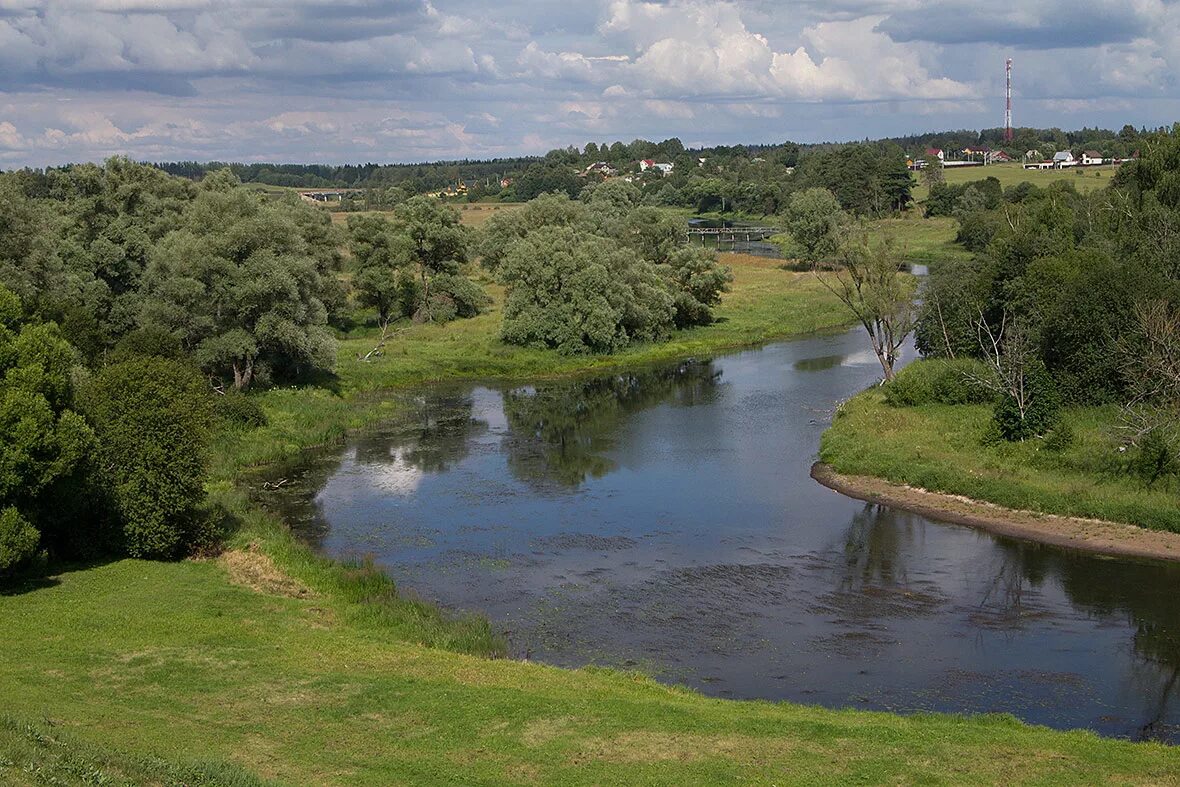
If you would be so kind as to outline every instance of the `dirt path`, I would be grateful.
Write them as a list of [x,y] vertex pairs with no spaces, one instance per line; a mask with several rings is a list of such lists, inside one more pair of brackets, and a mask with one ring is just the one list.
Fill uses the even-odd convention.
[[815,463],[811,471],[812,478],[827,487],[847,496],[913,512],[933,519],[980,528],[992,533],[1102,554],[1172,560],[1180,560],[1180,534],[1146,529],[1130,525],[1099,520],[1060,516],[1007,508],[961,496],[932,492],[871,477],[840,475],[825,464]]

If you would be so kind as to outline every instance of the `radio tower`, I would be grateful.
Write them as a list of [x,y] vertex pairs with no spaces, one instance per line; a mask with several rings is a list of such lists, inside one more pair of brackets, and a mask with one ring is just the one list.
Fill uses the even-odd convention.
[[1012,115],[1012,58],[1006,59],[1006,94],[1005,125],[1004,138],[1007,143],[1013,141]]

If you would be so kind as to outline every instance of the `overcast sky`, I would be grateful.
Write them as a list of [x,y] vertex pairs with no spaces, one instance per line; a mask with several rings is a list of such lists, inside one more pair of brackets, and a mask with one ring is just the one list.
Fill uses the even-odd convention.
[[890,0],[673,1],[648,3],[618,0],[0,0],[0,167],[95,160],[119,153],[146,160],[209,159],[250,161],[389,162],[539,153],[570,144],[678,136],[687,145],[750,142],[844,140],[952,128],[996,127],[1002,124],[1004,57],[1015,59],[1015,121],[1020,126],[1169,125],[1180,116],[1180,0],[1017,0],[1013,2]]

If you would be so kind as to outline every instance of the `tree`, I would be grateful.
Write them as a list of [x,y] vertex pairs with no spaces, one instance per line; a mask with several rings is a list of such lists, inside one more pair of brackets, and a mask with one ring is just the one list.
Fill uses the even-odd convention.
[[1142,302],[1135,307],[1135,335],[1123,339],[1119,349],[1129,394],[1128,399],[1121,410],[1121,428],[1129,444],[1139,450],[1136,465],[1139,475],[1150,484],[1169,472],[1176,472],[1180,466],[1180,310],[1165,301]]
[[421,290],[418,307],[413,318],[422,321],[446,321],[456,316],[473,316],[487,304],[487,297],[475,284],[458,275],[467,257],[468,236],[455,209],[429,197],[420,196],[408,200],[395,211],[393,224],[394,230],[408,241],[411,260],[416,267]]
[[998,329],[994,329],[981,313],[977,322],[977,334],[982,356],[990,374],[977,380],[999,396],[993,416],[993,420],[1001,436],[1008,441],[1020,441],[1044,435],[1057,424],[1060,408],[1060,402],[1053,382],[1032,344],[1027,326],[1009,318],[1006,312]]
[[73,475],[83,470],[92,444],[92,433],[81,416],[72,410],[73,390],[72,373],[77,362],[75,353],[54,324],[22,324],[20,300],[0,286],[0,576],[20,568],[36,555],[39,547],[55,545],[43,542],[42,534],[53,535],[60,486]]
[[563,353],[613,352],[634,341],[653,341],[665,337],[674,321],[674,301],[667,282],[654,267],[614,241],[567,227],[541,227],[510,246],[499,273],[507,288],[501,337],[508,343],[554,348]]
[[922,171],[923,182],[930,188],[938,184],[945,183],[945,171],[942,160],[936,155],[927,155]]
[[816,262],[832,254],[837,250],[840,228],[847,219],[833,193],[823,188],[809,188],[791,195],[785,215],[786,228],[799,248],[802,258],[810,262]]
[[734,275],[729,267],[718,264],[717,255],[711,250],[697,246],[681,247],[671,254],[667,264],[669,275],[674,287],[675,325],[680,328],[696,325],[707,325],[713,321],[712,307],[720,303],[722,293],[728,291]]
[[533,231],[543,227],[564,227],[578,225],[586,220],[586,207],[583,202],[571,200],[565,193],[555,194],[544,194],[530,201],[519,209],[496,211],[481,228],[477,238],[476,248],[482,266],[488,270],[495,272],[499,267],[510,246]]
[[193,530],[199,504],[203,501],[211,412],[209,388],[192,369],[181,363],[162,358],[140,357],[103,368],[85,388],[84,408],[97,436],[97,471],[120,523],[125,550],[133,557],[174,557],[186,547],[186,535]]
[[394,231],[393,225],[382,217],[362,216],[350,216],[348,220],[350,247],[355,266],[353,285],[361,305],[376,309],[380,326],[384,332],[392,320],[413,315],[422,294],[410,269],[414,260],[409,238]]
[[904,254],[890,236],[885,236],[880,243],[871,243],[864,228],[856,228],[846,234],[838,249],[839,268],[832,274],[815,273],[820,282],[842,302],[866,330],[873,350],[881,365],[886,382],[893,380],[898,351],[914,328],[916,317],[913,281],[904,274]]
[[202,185],[202,192],[184,210],[181,227],[165,236],[157,248],[145,278],[147,296],[141,308],[140,323],[161,325],[176,332],[204,370],[215,376],[229,375],[235,390],[249,387],[261,371],[277,370],[294,374],[333,366],[336,345],[327,326],[328,310],[323,300],[336,290],[327,269],[332,263],[317,256],[315,248],[309,244],[288,209],[235,186],[231,177],[215,172]]

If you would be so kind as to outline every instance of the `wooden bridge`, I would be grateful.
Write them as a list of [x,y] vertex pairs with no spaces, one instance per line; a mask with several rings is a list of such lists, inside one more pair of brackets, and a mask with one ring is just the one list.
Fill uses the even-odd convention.
[[748,244],[752,242],[764,241],[775,235],[783,233],[781,229],[772,227],[754,226],[709,228],[689,226],[686,230],[686,240],[690,242],[699,239],[702,244],[708,244],[712,238],[719,249],[724,242],[736,246],[741,243]]

